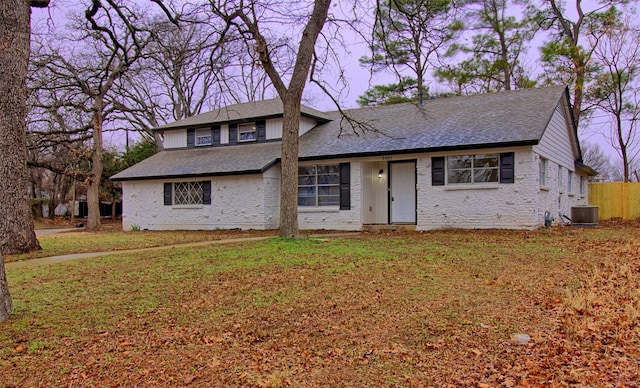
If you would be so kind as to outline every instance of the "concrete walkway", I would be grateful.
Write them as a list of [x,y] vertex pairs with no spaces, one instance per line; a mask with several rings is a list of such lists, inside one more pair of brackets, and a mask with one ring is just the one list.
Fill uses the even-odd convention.
[[[5,268],[10,270],[19,268],[32,267],[47,265],[85,258],[92,258],[110,255],[125,254],[181,248],[197,247],[252,241],[258,241],[276,237],[277,236],[261,236],[259,237],[249,237],[206,241],[162,246],[124,250],[118,250],[98,252],[92,252],[72,254],[39,258],[13,262],[5,263]],[[306,237],[340,237],[357,235],[360,233],[354,232],[348,233],[323,234],[315,235],[310,235]]]
[[35,232],[36,236],[54,234],[66,232],[80,232],[84,230],[83,228],[51,228],[49,229],[36,229]]
[[181,248],[198,247],[210,245],[215,245],[251,241],[255,241],[264,240],[275,236],[262,236],[260,237],[251,237],[231,239],[213,240],[198,242],[162,246],[125,250],[120,250],[97,252],[92,252],[72,254],[39,258],[7,263],[5,263],[5,268],[9,269],[31,267],[53,264],[74,260],[86,258],[93,258],[103,256],[121,254],[127,254],[143,252]]

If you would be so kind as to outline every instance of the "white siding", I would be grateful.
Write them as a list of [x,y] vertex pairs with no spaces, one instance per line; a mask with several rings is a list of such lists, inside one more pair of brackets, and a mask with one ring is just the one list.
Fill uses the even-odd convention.
[[[363,185],[362,199],[363,221],[364,224],[384,224],[388,223],[388,175],[387,162],[381,161],[376,161],[363,164],[363,175],[362,179]],[[382,177],[379,177],[379,170],[383,170]]]
[[313,119],[306,117],[302,117],[300,118],[299,129],[299,136],[301,136],[313,128],[317,125],[317,121]]
[[538,145],[534,146],[534,151],[542,156],[559,164],[572,171],[574,170],[575,155],[570,135],[571,130],[565,115],[563,112],[564,108],[559,104],[556,108],[552,117]]
[[[266,120],[266,140],[275,139],[282,139],[283,123],[283,118],[277,118],[275,119],[270,119]],[[310,118],[306,117],[301,117],[299,125],[299,137],[313,128],[317,125],[316,121]]]
[[220,143],[223,144],[228,144],[229,142],[229,129],[228,124],[222,124],[220,130]]
[[[575,160],[577,150],[574,149],[572,130],[566,115],[566,108],[559,103],[539,144],[533,147],[534,154],[532,166],[537,166],[538,180],[534,186],[538,188],[537,203],[537,215],[539,223],[544,223],[544,214],[548,211],[557,223],[568,222],[571,212],[571,206],[586,205],[588,201],[587,193],[581,194],[577,183],[580,178],[575,172]],[[540,184],[540,157],[547,159],[546,181],[544,186]],[[572,189],[568,187],[570,174],[573,175]]]
[[[544,218],[544,213],[548,211],[557,223],[569,221],[562,216],[570,217],[571,211],[571,207],[579,205],[588,205],[588,192],[580,193],[580,177],[576,174],[552,161],[548,161],[548,169],[546,177],[546,182],[544,186],[540,185],[539,178],[537,183],[538,193],[537,197],[538,221],[543,224]],[[568,189],[568,177],[570,173],[573,173],[573,181],[571,190]],[[539,161],[540,156],[534,153],[534,160]],[[560,166],[562,169],[562,174],[558,174]],[[540,163],[536,163],[539,169]]]
[[283,121],[282,118],[278,118],[274,119],[270,119],[266,120],[266,140],[275,139],[280,139],[282,136]]
[[163,137],[163,145],[165,149],[179,148],[183,148],[187,147],[187,132],[185,128],[180,130],[168,130],[164,132]]

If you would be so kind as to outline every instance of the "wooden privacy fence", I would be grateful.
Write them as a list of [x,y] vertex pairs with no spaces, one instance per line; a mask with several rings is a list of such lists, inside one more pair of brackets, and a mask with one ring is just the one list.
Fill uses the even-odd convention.
[[598,206],[598,216],[599,220],[606,220],[612,218],[621,218],[627,220],[634,220],[640,217],[640,182],[600,182],[596,183],[589,183],[589,205]]

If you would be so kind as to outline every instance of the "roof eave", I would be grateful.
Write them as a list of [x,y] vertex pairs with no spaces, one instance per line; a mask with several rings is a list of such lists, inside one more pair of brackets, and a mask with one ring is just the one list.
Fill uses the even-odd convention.
[[533,139],[531,140],[527,140],[496,143],[489,143],[466,145],[447,146],[420,148],[416,148],[399,150],[361,152],[357,152],[311,156],[300,157],[299,160],[307,161],[310,160],[319,160],[343,158],[365,157],[376,156],[382,156],[404,154],[427,153],[431,153],[453,151],[473,150],[489,148],[501,148],[538,145],[540,139]]
[[600,173],[591,167],[585,164],[580,161],[576,160],[574,163],[576,171],[577,172],[581,175],[594,176],[596,176]]
[[[198,178],[216,176],[244,175],[257,174],[263,173],[269,168],[263,168],[260,169],[236,171],[214,172],[203,173],[187,174],[167,174],[163,175],[143,176],[125,177],[119,178],[115,176],[110,178],[110,180],[115,181],[131,181],[150,180],[167,179],[190,178]],[[271,162],[270,165],[274,165]]]

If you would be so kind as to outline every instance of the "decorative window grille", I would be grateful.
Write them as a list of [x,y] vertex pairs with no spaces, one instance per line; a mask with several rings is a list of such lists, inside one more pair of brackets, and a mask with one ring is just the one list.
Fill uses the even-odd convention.
[[203,182],[174,182],[174,205],[186,205],[203,204]]

